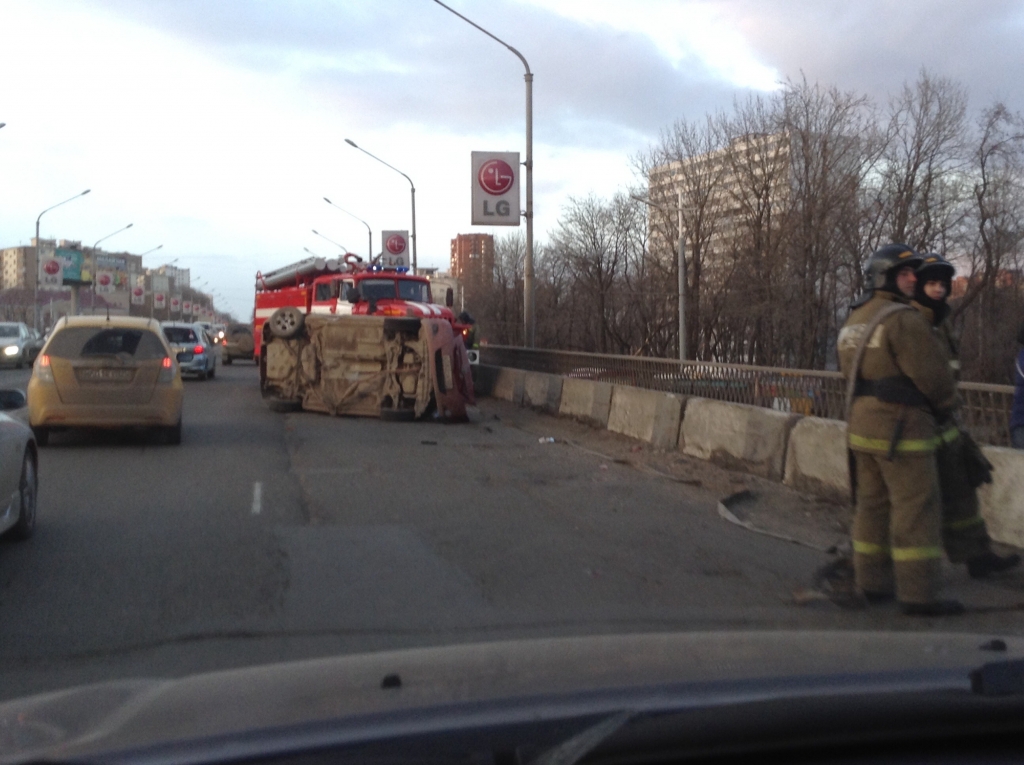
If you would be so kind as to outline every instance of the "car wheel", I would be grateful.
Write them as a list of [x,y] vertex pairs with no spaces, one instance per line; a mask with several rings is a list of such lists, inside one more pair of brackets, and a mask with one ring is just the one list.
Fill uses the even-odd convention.
[[182,441],[182,421],[180,417],[176,425],[167,427],[165,430],[165,440],[168,445],[180,445]]
[[268,408],[273,412],[280,413],[287,413],[300,411],[302,406],[301,400],[297,399],[284,399],[273,397],[267,397],[265,400]]
[[33,427],[32,429],[37,445],[41,447],[49,445],[48,444],[50,433],[49,429],[45,427]]
[[19,486],[20,511],[18,520],[9,533],[12,538],[20,540],[28,539],[34,531],[36,520],[38,482],[35,458],[31,451],[27,450],[24,455]]
[[298,335],[304,326],[305,314],[295,307],[288,306],[276,309],[267,322],[271,335],[283,339],[289,339]]
[[232,363],[232,357],[230,356],[224,355],[222,359],[222,363],[225,365],[231,365]]
[[208,372],[204,369],[203,371],[197,373],[197,378],[199,381],[203,381],[207,380],[208,376]]
[[209,379],[213,379],[215,378],[216,370],[216,364],[213,366],[208,373],[208,377]]

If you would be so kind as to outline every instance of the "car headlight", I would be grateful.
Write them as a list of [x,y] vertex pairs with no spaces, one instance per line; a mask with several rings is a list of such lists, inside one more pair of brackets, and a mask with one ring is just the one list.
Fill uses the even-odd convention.
[[6,346],[3,350],[4,355],[8,357],[15,356],[19,354],[20,350],[19,346],[15,345],[9,345],[11,346]]

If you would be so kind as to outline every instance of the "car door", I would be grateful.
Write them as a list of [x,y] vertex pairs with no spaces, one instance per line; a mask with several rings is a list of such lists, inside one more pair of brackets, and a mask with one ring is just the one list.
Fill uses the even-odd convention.
[[25,438],[25,426],[2,412],[0,412],[0,531],[11,520],[12,509],[17,509],[18,495]]

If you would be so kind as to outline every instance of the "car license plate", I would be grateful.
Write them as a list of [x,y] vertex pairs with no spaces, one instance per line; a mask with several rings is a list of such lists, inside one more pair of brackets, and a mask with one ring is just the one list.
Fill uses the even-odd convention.
[[133,379],[134,373],[133,369],[90,368],[89,368],[80,368],[76,370],[76,378],[82,382],[129,382]]

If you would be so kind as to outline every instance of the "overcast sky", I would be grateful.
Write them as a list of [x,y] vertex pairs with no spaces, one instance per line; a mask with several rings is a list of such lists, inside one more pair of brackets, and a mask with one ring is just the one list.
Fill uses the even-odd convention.
[[[315,229],[362,255],[367,251],[366,228],[323,202],[324,195],[369,223],[379,252],[381,230],[410,228],[409,182],[343,142],[350,138],[410,176],[416,184],[419,265],[447,268],[450,241],[457,233],[504,231],[470,226],[470,151],[525,151],[523,66],[511,53],[430,0],[5,0],[0,5],[0,135],[0,247],[29,242],[38,212],[89,187],[93,192],[42,217],[42,236],[94,241],[132,222],[133,228],[103,243],[104,249],[141,253],[164,244],[145,264],[177,261],[224,296],[230,309],[243,318],[251,312],[253,275],[304,257],[303,247],[329,257],[337,250],[310,232]],[[636,181],[630,161],[675,120],[730,107],[734,99],[800,75],[884,100],[923,68],[965,84],[974,110],[1000,98],[1016,111],[1024,110],[1024,1],[815,0],[486,0],[451,0],[450,4],[518,49],[534,71],[535,234],[543,242],[570,196],[608,196]]]

